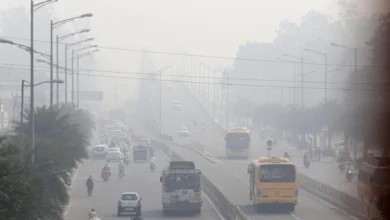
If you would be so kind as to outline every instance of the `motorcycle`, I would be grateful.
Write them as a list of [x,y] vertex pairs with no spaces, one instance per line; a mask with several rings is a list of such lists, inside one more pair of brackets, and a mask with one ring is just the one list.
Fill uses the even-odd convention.
[[108,180],[111,175],[111,172],[109,171],[107,172],[105,172],[102,176],[103,180],[106,181]]
[[150,163],[150,169],[153,173],[155,169],[156,164],[155,166],[155,163]]
[[310,164],[310,160],[305,158],[304,161],[304,166],[307,168],[309,168]]
[[339,167],[340,172],[343,173],[345,169],[345,164],[344,163],[340,163],[338,167]]
[[348,170],[346,173],[346,177],[349,182],[351,182],[352,178],[353,180],[353,175],[352,170]]

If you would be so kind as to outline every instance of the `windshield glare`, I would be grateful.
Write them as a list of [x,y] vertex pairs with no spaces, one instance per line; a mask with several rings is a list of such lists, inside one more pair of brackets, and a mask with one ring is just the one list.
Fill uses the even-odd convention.
[[288,182],[295,182],[295,169],[293,165],[291,164],[264,164],[266,165],[261,165],[260,168],[259,174],[260,182],[273,182],[277,183]]

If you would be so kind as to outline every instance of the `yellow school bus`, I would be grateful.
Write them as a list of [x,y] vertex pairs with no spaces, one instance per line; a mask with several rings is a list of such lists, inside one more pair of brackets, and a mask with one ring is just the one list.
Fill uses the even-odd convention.
[[249,157],[250,151],[250,130],[247,130],[249,129],[242,127],[232,129],[226,134],[225,139],[226,144],[225,153],[226,157],[231,158],[243,158],[245,159]]
[[287,158],[272,158],[264,157],[257,160],[253,160],[248,167],[248,172],[250,176],[250,182],[249,187],[250,199],[256,207],[260,207],[268,205],[279,205],[289,211],[294,211],[297,202],[298,194],[298,182],[296,166],[290,162]]

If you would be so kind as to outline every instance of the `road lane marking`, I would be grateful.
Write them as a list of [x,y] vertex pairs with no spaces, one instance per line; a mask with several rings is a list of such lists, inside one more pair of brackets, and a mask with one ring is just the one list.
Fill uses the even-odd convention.
[[225,220],[225,219],[220,212],[215,206],[214,204],[206,193],[204,193],[204,196],[212,208],[213,209],[214,209],[216,213],[221,220]]

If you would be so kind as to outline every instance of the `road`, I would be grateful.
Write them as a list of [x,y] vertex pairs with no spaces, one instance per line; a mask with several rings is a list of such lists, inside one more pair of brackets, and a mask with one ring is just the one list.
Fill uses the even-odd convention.
[[[289,220],[310,220],[314,218],[318,220],[333,219],[339,219],[341,220],[352,219],[353,217],[316,197],[302,190],[300,191],[299,202],[294,212],[290,214],[286,214],[278,212],[274,213],[259,213],[253,209],[249,197],[248,177],[246,172],[248,161],[232,160],[228,160],[220,159],[218,164],[212,164],[193,151],[186,148],[176,146],[172,146],[175,151],[189,160],[195,161],[197,166],[216,184],[229,199],[235,203],[252,219]],[[212,148],[215,154],[222,156],[223,145],[219,145],[216,139],[218,134],[212,133],[211,129],[204,133],[197,127],[191,126],[193,122],[193,115],[196,115],[198,122],[206,119],[200,114],[201,110],[192,104],[193,102],[186,96],[184,92],[177,92],[178,85],[174,84],[173,90],[164,90],[163,97],[165,97],[162,108],[163,110],[163,126],[164,132],[173,136],[176,142],[178,140],[177,133],[178,129],[182,126],[190,127],[193,135],[192,138],[202,140],[206,140],[211,143],[214,144]],[[183,107],[182,111],[174,111],[171,104],[173,100],[178,100],[182,101]],[[138,122],[137,126],[141,127],[144,120],[140,115],[136,115]],[[261,153],[263,154],[262,150],[254,150],[255,154]],[[214,142],[208,140],[215,140]]]
[[[163,118],[162,128],[165,133],[173,136],[175,140],[179,140],[177,133],[181,126],[189,127],[191,131],[191,139],[202,143],[211,154],[226,163],[228,167],[231,163],[233,167],[238,162],[229,160],[225,160],[224,155],[225,151],[224,144],[224,137],[225,133],[208,117],[198,103],[180,83],[175,83],[173,89],[165,89],[163,92],[162,112]],[[279,141],[273,148],[272,152],[272,156],[281,156],[287,151],[292,157],[292,162],[297,164],[300,172],[317,180],[327,184],[351,195],[357,196],[357,189],[356,178],[351,182],[347,181],[344,174],[340,173],[338,169],[337,164],[330,161],[325,161],[319,162],[313,161],[311,166],[308,170],[303,168],[303,156],[304,152],[290,146],[283,141]],[[255,135],[252,135],[252,143],[251,154],[249,160],[260,158],[262,156],[268,155],[265,142]],[[182,102],[182,111],[174,111],[172,108],[172,101],[177,100]],[[206,122],[208,129],[202,133],[200,124]],[[197,126],[194,125],[194,117],[197,121]],[[249,161],[241,161],[247,165]]]
[[[109,163],[113,174],[110,180],[106,182],[101,181],[100,176],[100,169],[105,165],[105,160],[97,160],[93,162],[89,160],[84,162],[80,167],[75,177],[71,193],[71,203],[69,209],[67,219],[74,220],[87,219],[88,212],[91,208],[95,208],[99,217],[103,220],[108,220],[129,219],[129,217],[117,217],[116,209],[119,197],[122,192],[131,191],[138,192],[142,198],[142,215],[144,219],[151,220],[166,219],[217,220],[221,219],[205,196],[201,214],[197,216],[172,216],[164,217],[162,212],[161,197],[161,186],[159,179],[163,167],[167,166],[169,159],[159,152],[156,152],[157,168],[155,172],[149,171],[148,164],[143,163],[131,164],[126,168],[124,180],[119,180],[117,177],[118,174],[117,163]],[[85,182],[89,175],[94,176],[95,188],[92,197],[87,197],[86,192]]]

